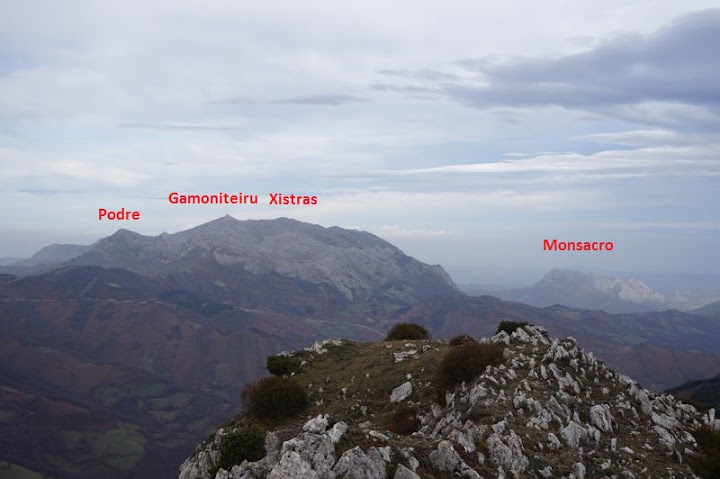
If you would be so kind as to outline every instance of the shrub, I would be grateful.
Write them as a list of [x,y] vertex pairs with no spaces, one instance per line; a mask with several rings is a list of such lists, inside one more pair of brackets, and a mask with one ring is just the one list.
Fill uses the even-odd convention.
[[501,321],[498,326],[495,335],[502,331],[504,331],[510,335],[516,330],[521,327],[527,326],[530,324],[527,322],[505,321]]
[[483,373],[487,366],[499,364],[502,360],[504,348],[502,344],[494,343],[471,343],[450,348],[443,357],[436,372],[435,383],[441,396],[450,389],[464,381],[469,381]]
[[272,376],[267,377],[247,386],[243,393],[243,401],[247,409],[248,414],[259,419],[282,419],[300,414],[306,407],[308,402],[307,395],[303,387],[296,381],[285,377]]
[[449,344],[451,346],[458,346],[466,344],[470,344],[475,343],[475,340],[470,336],[466,334],[460,334],[450,339]]
[[703,425],[694,431],[693,435],[697,441],[699,453],[687,457],[688,461],[696,473],[703,478],[716,478],[720,477],[720,432],[707,425]]
[[421,423],[420,419],[416,416],[416,412],[413,408],[405,406],[398,409],[395,412],[387,425],[389,431],[402,435],[408,435],[418,431],[420,427]]
[[241,464],[243,460],[247,460],[251,462],[260,460],[266,455],[265,442],[266,431],[261,427],[256,425],[252,425],[226,435],[221,441],[219,449],[220,454],[217,467],[229,470],[235,465]]
[[406,322],[402,322],[394,325],[388,333],[387,337],[385,339],[386,341],[401,340],[425,340],[430,339],[430,334],[426,328],[418,324]]
[[267,357],[267,369],[271,374],[280,376],[287,375],[299,368],[300,364],[300,360],[295,357],[284,355],[275,355]]

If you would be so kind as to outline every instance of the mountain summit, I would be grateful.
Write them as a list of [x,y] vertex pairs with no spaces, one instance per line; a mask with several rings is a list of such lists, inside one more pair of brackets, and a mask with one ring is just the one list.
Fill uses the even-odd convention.
[[545,274],[537,283],[525,288],[488,292],[492,295],[504,300],[521,302],[539,307],[544,307],[559,304],[572,307],[595,310],[602,310],[613,313],[620,313],[662,310],[668,308],[668,303],[663,295],[653,290],[645,283],[637,279],[612,277],[567,270],[555,269]]
[[496,335],[476,341],[466,335],[447,341],[411,340],[362,343],[328,339],[302,351],[275,357],[292,366],[285,371],[291,378],[274,377],[262,380],[281,391],[280,384],[293,384],[308,395],[304,412],[264,418],[254,413],[263,381],[251,387],[248,395],[249,413],[235,417],[207,439],[181,466],[179,479],[276,479],[335,478],[412,479],[448,477],[483,478],[692,478],[714,459],[705,437],[718,437],[720,426],[713,409],[705,413],[668,395],[654,395],[629,378],[610,369],[590,352],[583,351],[572,338],[551,338],[543,328],[515,323],[516,330],[506,327]]
[[454,283],[441,266],[424,264],[406,255],[395,246],[370,233],[334,227],[327,228],[286,218],[241,221],[227,215],[191,229],[173,234],[166,233],[153,237],[122,230],[95,243],[90,251],[71,260],[69,264],[125,268],[147,276],[156,276],[181,269],[206,269],[215,265],[239,266],[246,272],[256,275],[272,274],[316,284],[330,285],[335,288],[349,301],[357,302],[380,296],[409,304],[433,294],[457,292]]

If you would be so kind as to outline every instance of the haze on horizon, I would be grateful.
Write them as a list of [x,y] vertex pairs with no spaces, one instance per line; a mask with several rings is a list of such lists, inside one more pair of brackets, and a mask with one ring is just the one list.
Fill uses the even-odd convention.
[[[506,2],[492,5],[466,1],[341,4],[334,2],[205,2],[171,1],[106,3],[86,1],[53,2],[0,0],[4,14],[0,20],[0,256],[27,257],[48,243],[90,243],[122,227],[153,235],[185,229],[229,213],[239,219],[286,217],[373,232],[422,261],[443,264],[451,272],[478,270],[478,278],[495,269],[539,271],[557,268],[710,274],[720,270],[720,162],[720,12],[715,1]],[[166,198],[170,192],[193,194],[282,192],[318,196],[317,206],[228,205],[172,206]],[[542,239],[613,241],[612,253],[542,252]],[[142,220],[122,223],[97,220],[97,209],[139,209]]]

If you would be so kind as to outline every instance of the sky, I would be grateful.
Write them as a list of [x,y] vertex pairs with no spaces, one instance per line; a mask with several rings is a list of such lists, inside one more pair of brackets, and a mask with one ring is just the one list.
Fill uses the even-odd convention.
[[[720,270],[720,63],[720,11],[715,0],[508,1],[504,2],[447,1],[339,2],[128,0],[121,2],[0,0],[0,257],[27,257],[50,243],[89,244],[123,227],[148,235],[180,231],[226,214],[242,219],[289,217],[313,223],[371,231],[424,262],[442,264],[458,281],[488,282],[527,278],[556,267],[593,271],[712,273]],[[171,192],[186,194],[246,193],[259,195],[259,205],[172,205],[167,198]],[[613,252],[543,252],[543,239],[564,241],[611,241]],[[317,195],[317,206],[267,205],[269,193]],[[140,221],[98,220],[98,209],[140,211]]]

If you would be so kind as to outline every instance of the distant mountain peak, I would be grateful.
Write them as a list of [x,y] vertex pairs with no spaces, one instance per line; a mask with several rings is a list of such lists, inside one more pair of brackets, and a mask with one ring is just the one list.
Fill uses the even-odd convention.
[[565,269],[553,269],[547,273],[537,282],[531,286],[524,288],[493,291],[491,294],[505,300],[521,302],[539,307],[545,307],[557,304],[561,304],[569,307],[596,310],[603,310],[614,313],[637,312],[667,309],[669,303],[662,294],[653,290],[645,283],[637,279],[606,276]]
[[597,290],[598,292],[614,296],[622,300],[637,303],[664,303],[665,299],[663,295],[654,291],[646,284],[638,279],[628,278],[619,278],[592,274],[569,270],[554,269],[545,275],[538,284],[546,285],[552,285],[555,283],[574,283],[574,286],[587,288]]
[[91,246],[71,244],[52,244],[41,249],[31,257],[27,259],[17,261],[16,265],[26,267],[32,267],[44,265],[50,265],[59,264],[70,260],[90,250]]

